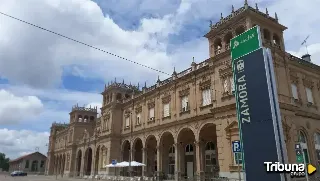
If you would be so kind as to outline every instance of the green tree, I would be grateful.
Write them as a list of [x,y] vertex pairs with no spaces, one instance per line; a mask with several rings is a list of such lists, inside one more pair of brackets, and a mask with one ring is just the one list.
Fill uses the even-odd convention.
[[0,169],[1,167],[3,171],[9,171],[9,157],[8,159],[4,153],[0,153]]

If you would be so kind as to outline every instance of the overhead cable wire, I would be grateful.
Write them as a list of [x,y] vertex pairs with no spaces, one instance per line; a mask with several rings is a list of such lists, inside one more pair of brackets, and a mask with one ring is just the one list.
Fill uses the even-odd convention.
[[16,20],[34,27],[42,30],[56,35],[72,41],[86,46],[97,50],[105,53],[119,58],[124,60],[138,65],[158,72],[164,74],[169,75],[171,75],[165,72],[151,67],[140,63],[123,57],[105,50],[101,49],[83,42],[80,41],[69,37],[53,31],[42,27],[29,22],[23,20],[10,15],[2,12],[0,10],[0,14],[4,15],[5,16]]

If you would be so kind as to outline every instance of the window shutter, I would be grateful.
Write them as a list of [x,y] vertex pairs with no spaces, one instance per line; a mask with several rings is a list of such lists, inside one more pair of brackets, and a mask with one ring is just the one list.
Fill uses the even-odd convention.
[[292,91],[292,95],[294,99],[298,99],[298,95],[297,86],[295,84],[291,84]]
[[212,100],[211,99],[211,89],[209,89],[211,88],[207,89],[207,105],[211,104]]
[[125,120],[125,126],[128,127],[130,126],[130,120],[128,116]]
[[230,77],[230,78],[231,92],[235,91],[235,88],[234,81],[233,77]]
[[307,100],[309,103],[314,103],[313,100],[312,90],[310,88],[306,88]]
[[188,101],[187,96],[183,96],[185,97],[182,97],[182,99],[181,103],[182,109],[186,109],[187,107],[187,105]]
[[169,102],[168,104],[164,104],[164,108],[163,106],[164,112],[164,117],[168,117],[170,115],[169,112]]
[[150,108],[149,111],[149,118],[151,118],[155,117],[154,114],[154,108]]

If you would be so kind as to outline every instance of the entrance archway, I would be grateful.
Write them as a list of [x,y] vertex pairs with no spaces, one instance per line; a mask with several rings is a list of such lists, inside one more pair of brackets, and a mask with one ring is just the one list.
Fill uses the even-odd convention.
[[76,175],[79,176],[80,176],[81,163],[82,157],[82,152],[80,149],[77,154],[76,165]]
[[[142,140],[139,138],[138,138],[134,141],[133,145],[134,149],[132,150],[134,151],[132,161],[136,161],[140,163],[142,163],[142,155],[143,149],[142,151],[143,147]],[[133,167],[134,175],[139,176],[143,175],[142,174],[142,167]]]
[[85,167],[86,165],[85,171],[85,175],[91,175],[91,171],[92,167],[91,169],[92,163],[92,148],[89,147],[86,151],[85,154],[85,162],[86,160]]
[[146,171],[149,176],[155,175],[154,174],[157,170],[158,172],[157,163],[157,141],[154,135],[150,135],[146,140],[146,164],[147,166]]
[[219,170],[218,157],[217,146],[216,125],[212,123],[208,123],[203,126],[200,131],[199,134],[200,144],[199,142],[200,150],[200,154],[201,160],[200,164],[201,168],[200,170],[204,170],[206,178],[209,178],[219,176]]
[[298,139],[299,137],[299,142],[301,146],[304,153],[305,159],[305,163],[308,164],[310,163],[309,151],[307,137],[304,132],[300,130],[299,132]]
[[164,176],[167,177],[163,179],[173,180],[174,179],[175,171],[175,154],[174,139],[173,135],[169,132],[164,132],[161,137],[160,140],[160,144],[162,147],[161,154],[162,152],[162,169],[161,169],[164,174]]
[[[130,157],[129,153],[130,155],[130,150],[131,148],[130,143],[127,139],[126,141],[124,141],[122,148],[122,161],[126,161],[129,162]],[[128,170],[129,172],[128,167],[123,167],[121,172],[120,174],[124,176],[128,176],[129,175]]]
[[192,179],[194,177],[194,173],[196,170],[196,166],[195,168],[196,163],[195,152],[195,145],[194,147],[195,137],[194,133],[191,129],[187,128],[185,128],[181,130],[178,135],[178,144],[180,144],[179,153],[179,158],[178,158],[180,170],[183,174],[182,176]]

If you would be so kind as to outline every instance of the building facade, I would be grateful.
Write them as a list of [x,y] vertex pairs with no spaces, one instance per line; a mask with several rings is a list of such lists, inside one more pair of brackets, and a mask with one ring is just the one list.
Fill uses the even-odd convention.
[[[101,110],[101,117],[97,117],[97,108],[88,108],[74,107],[70,115],[70,124],[53,124],[51,130],[47,168],[48,174],[65,174],[71,176],[78,176],[114,173],[113,169],[103,168],[113,160],[124,161],[132,160],[145,163],[147,167],[133,168],[133,174],[148,176],[155,174],[160,174],[169,179],[215,176],[234,178],[238,178],[238,170],[241,166],[242,160],[240,155],[232,153],[232,141],[239,140],[239,135],[235,99],[233,95],[234,86],[231,67],[230,46],[230,39],[255,26],[260,25],[263,45],[271,49],[273,58],[284,134],[288,157],[290,163],[295,163],[296,159],[294,145],[301,142],[307,162],[319,167],[320,161],[320,67],[312,63],[309,56],[299,58],[291,55],[285,51],[283,33],[287,28],[279,23],[277,15],[273,18],[268,13],[259,11],[258,7],[250,7],[245,0],[244,6],[237,10],[232,9],[231,14],[225,18],[221,17],[220,21],[214,25],[210,24],[210,30],[205,36],[209,42],[210,58],[199,63],[193,61],[190,68],[179,73],[174,71],[171,77],[162,81],[158,79],[155,85],[139,87],[115,82],[107,85],[102,93],[103,97],[103,106]],[[122,169],[120,173],[125,175],[127,170]]]
[[9,172],[18,171],[22,171],[31,174],[44,174],[45,172],[45,165],[47,158],[47,157],[39,152],[33,152],[35,153],[28,154],[20,157],[9,162]]

